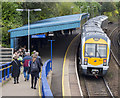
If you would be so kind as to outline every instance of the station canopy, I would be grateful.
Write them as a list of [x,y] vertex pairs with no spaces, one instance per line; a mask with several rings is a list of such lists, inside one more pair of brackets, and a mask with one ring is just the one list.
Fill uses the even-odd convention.
[[[51,18],[38,21],[31,24],[30,25],[30,35],[34,35],[36,34],[49,32],[63,30],[75,28],[80,27],[80,22],[82,19],[87,17],[89,15],[86,13],[81,13],[83,14],[79,14],[69,15],[63,16]],[[10,32],[10,37],[13,38],[25,36],[29,35],[28,34],[28,25],[24,25],[24,26],[14,29],[11,29],[7,31]]]

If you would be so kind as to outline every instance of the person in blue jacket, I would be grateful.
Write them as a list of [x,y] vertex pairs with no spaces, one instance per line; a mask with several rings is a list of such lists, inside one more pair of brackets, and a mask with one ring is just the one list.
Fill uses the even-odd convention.
[[[30,68],[29,61],[33,60],[32,59],[32,57],[31,57],[29,52],[26,52],[26,56],[24,57],[22,61],[24,69],[24,75],[25,81],[28,80],[29,80],[29,66]],[[26,74],[27,72],[27,76]]]

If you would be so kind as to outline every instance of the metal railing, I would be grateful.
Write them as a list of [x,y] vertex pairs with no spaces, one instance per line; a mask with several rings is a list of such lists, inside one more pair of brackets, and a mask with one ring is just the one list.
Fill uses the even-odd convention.
[[0,65],[0,82],[4,81],[9,78],[10,78],[11,75],[12,65],[10,65],[11,63],[12,62]]
[[52,97],[53,98],[53,95],[50,89],[49,85],[47,81],[47,78],[46,78],[48,74],[50,71],[51,69],[52,71],[51,60],[47,60],[43,66],[42,69],[42,74],[41,78],[42,84],[42,97],[45,98],[47,96],[48,97]]

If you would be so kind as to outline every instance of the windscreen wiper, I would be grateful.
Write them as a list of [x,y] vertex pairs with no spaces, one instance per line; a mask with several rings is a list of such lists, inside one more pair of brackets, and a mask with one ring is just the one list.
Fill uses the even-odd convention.
[[100,58],[102,58],[99,52],[97,50],[97,54],[98,53]]
[[84,52],[90,57],[87,51]]

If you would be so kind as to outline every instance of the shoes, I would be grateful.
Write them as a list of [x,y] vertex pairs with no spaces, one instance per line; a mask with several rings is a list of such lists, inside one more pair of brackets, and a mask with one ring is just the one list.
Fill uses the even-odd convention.
[[16,84],[16,82],[13,83]]
[[33,88],[36,89],[36,87]]
[[33,86],[30,87],[33,89]]
[[17,83],[19,83],[18,80]]
[[26,77],[24,81],[28,80],[26,79]]

